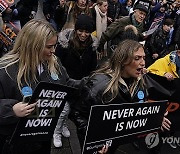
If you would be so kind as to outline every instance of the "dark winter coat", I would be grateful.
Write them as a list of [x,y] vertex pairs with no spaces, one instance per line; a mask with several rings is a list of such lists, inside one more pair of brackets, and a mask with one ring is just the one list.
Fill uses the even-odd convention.
[[61,59],[62,65],[66,68],[67,72],[71,78],[76,79],[81,79],[86,76],[87,76],[93,71],[94,71],[97,65],[96,49],[97,47],[97,40],[95,37],[91,36],[89,37],[92,37],[92,44],[91,44],[84,49],[80,50],[79,48],[79,50],[73,47],[73,46],[70,42],[70,40],[74,38],[75,32],[76,31],[72,30],[68,29],[70,30],[65,30],[60,33],[59,38],[59,46],[56,51],[56,55]]
[[[119,84],[119,92],[115,99],[114,100],[109,102],[110,99],[111,101],[111,97],[109,94],[103,97],[103,93],[107,87],[107,84],[110,82],[111,78],[110,76],[102,74],[100,74],[89,78],[83,87],[81,91],[82,102],[73,107],[71,113],[71,118],[74,122],[77,128],[78,137],[79,137],[81,145],[83,143],[84,137],[86,131],[88,119],[89,118],[90,110],[91,106],[96,105],[108,104],[123,103],[127,103],[134,102],[145,101],[147,94],[146,90],[142,83],[141,79],[136,82],[136,85],[132,94],[131,95],[128,89],[128,88],[123,79],[122,78]],[[143,100],[138,99],[138,92],[141,91],[145,94]]]
[[149,51],[151,55],[155,53],[159,54],[159,58],[160,58],[166,55],[167,47],[168,47],[167,42],[169,39],[169,33],[164,32],[162,28],[163,27],[161,27],[157,29],[152,35],[149,41]]
[[[132,18],[131,14],[130,16],[126,16],[119,19],[118,19],[109,25],[106,31],[102,33],[102,34],[99,44],[99,48],[103,49],[103,47],[106,41],[108,41],[112,40],[112,45],[116,45],[121,41],[125,26],[129,25],[133,25]],[[143,24],[141,28],[137,28],[139,36],[140,36],[139,39],[141,39],[143,30],[144,30],[144,26]]]
[[[7,140],[12,134],[19,119],[19,118],[15,116],[15,114],[12,109],[13,105],[17,103],[22,101],[23,97],[22,92],[18,88],[16,77],[17,77],[18,68],[18,64],[17,63],[12,65],[7,68],[7,71],[3,68],[0,69],[0,144],[0,152],[1,152],[3,145],[3,140]],[[66,84],[71,85],[75,84],[74,80],[70,79],[69,78],[66,71],[62,66],[59,62],[61,73],[58,80],[53,80],[53,79],[49,73],[47,67],[45,66],[43,67],[44,71],[39,75],[37,77],[38,82],[43,81],[54,83],[68,85]],[[35,151],[36,150],[35,146],[41,146],[41,144],[34,142],[30,145],[28,144],[30,148],[25,152],[26,154],[29,150],[33,151],[33,147]],[[32,92],[33,91],[37,85],[37,83],[31,83]],[[23,84],[22,88],[26,86],[25,82],[22,82]],[[25,150],[27,149],[23,149],[23,145],[20,150]]]
[[121,13],[121,3],[119,1],[116,3],[115,3],[110,0],[108,2],[108,7],[107,16],[111,18],[112,20],[113,18],[113,22],[114,21],[119,18],[119,17]]

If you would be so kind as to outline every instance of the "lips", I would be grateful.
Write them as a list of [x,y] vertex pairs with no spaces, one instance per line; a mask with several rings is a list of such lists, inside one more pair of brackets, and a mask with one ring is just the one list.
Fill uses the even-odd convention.
[[142,74],[143,72],[143,68],[140,68],[136,69],[139,74]]

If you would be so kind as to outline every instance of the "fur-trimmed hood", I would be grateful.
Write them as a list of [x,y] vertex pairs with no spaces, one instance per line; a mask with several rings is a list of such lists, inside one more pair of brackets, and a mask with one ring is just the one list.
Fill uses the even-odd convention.
[[[69,42],[70,39],[73,38],[74,34],[75,31],[72,29],[66,29],[62,31],[61,31],[58,36],[58,43],[64,48],[68,48]],[[97,50],[98,45],[98,41],[96,37],[91,34],[92,39],[93,41],[92,45],[93,51]]]

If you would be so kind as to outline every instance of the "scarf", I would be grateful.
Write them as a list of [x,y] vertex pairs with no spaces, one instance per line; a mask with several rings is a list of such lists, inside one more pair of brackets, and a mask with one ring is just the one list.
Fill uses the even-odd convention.
[[100,40],[102,33],[103,31],[104,33],[107,27],[107,14],[106,13],[102,13],[98,6],[96,4],[95,8],[96,14],[96,31],[98,40]]
[[[104,33],[107,27],[107,13],[102,13],[98,6],[96,4],[95,8],[96,14],[96,36],[98,40],[99,41],[101,37],[102,33],[103,31]],[[105,49],[107,49],[107,43],[105,43],[104,48]]]
[[135,18],[133,13],[132,18],[132,22],[134,26],[138,29],[138,33],[139,32],[143,29],[143,23],[138,23]]

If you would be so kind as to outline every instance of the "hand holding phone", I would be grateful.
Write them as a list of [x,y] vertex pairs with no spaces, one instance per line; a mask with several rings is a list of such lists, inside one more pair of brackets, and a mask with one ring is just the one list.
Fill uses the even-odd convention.
[[27,95],[23,97],[23,101],[21,102],[25,103],[29,103],[30,100],[32,95]]

